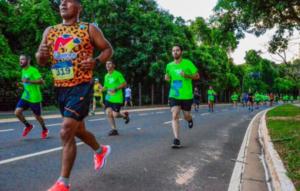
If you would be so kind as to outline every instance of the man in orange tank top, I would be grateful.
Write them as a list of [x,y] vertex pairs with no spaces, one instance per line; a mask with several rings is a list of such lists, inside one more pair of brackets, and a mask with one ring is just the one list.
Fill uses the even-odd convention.
[[[64,23],[48,27],[44,32],[42,41],[36,55],[36,59],[40,65],[46,65],[49,59],[51,63],[51,70],[53,74],[57,103],[63,117],[63,122],[61,126],[60,136],[62,141],[63,148],[62,155],[62,165],[61,174],[58,180],[49,190],[52,191],[68,191],[70,187],[69,180],[70,173],[76,157],[76,146],[75,137],[80,139],[94,150],[94,155],[95,169],[100,169],[105,165],[107,157],[110,152],[110,146],[101,146],[96,140],[94,135],[85,128],[84,118],[88,115],[90,105],[92,101],[93,95],[92,70],[97,69],[101,63],[104,63],[113,56],[113,50],[110,44],[103,35],[100,29],[93,25],[88,23],[79,22],[79,16],[83,9],[81,5],[81,0],[62,0],[60,6],[60,13]],[[91,58],[94,47],[100,49],[101,55],[95,58]]]

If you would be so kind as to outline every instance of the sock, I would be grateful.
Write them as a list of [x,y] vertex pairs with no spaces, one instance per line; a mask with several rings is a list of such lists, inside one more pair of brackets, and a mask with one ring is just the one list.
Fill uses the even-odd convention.
[[99,149],[94,152],[97,154],[101,154],[103,151],[103,147],[102,149],[101,145]]
[[23,123],[24,123],[26,127],[30,127],[32,125],[30,124],[25,120]]
[[69,178],[59,177],[58,181],[63,181],[65,183],[65,187],[68,188],[69,184]]
[[47,130],[46,126],[44,125],[46,124],[42,125],[43,130]]

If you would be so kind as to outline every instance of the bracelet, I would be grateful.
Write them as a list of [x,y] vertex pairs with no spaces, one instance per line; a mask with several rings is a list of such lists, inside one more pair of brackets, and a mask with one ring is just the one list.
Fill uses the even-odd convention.
[[117,88],[114,88],[115,91],[117,91]]

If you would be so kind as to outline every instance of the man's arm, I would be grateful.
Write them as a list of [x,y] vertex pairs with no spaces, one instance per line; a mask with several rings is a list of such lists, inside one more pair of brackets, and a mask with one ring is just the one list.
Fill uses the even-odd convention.
[[124,88],[128,85],[126,84],[128,83],[125,82],[121,83],[118,87],[114,88],[111,88],[110,91],[112,92],[116,92],[116,91]]
[[47,36],[49,32],[52,27],[51,26],[49,27],[44,31],[42,41],[37,52],[35,56],[36,56],[36,59],[39,64],[43,66],[46,65],[48,60],[50,56],[50,51],[49,53],[50,47],[50,46],[53,42],[52,41],[47,44]]
[[[90,24],[89,27],[89,32],[91,40],[93,45],[99,49],[100,49],[101,53],[97,58],[99,59],[101,64],[102,64],[109,60],[114,54],[113,49],[109,42],[107,41],[102,32],[99,28],[94,25]],[[95,59],[94,61],[93,60],[95,66]]]
[[198,72],[192,75],[186,75],[184,71],[183,71],[179,74],[183,77],[188,78],[194,80],[196,80],[200,78],[200,76]]
[[39,85],[43,85],[44,83],[44,82],[43,78],[39,78],[38,80],[34,81],[27,80],[25,77],[23,80],[22,78],[22,82],[27,83]]

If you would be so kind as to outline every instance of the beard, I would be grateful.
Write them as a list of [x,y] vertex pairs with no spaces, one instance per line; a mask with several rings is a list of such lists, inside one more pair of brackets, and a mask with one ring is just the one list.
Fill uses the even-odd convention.
[[20,66],[23,68],[27,66],[28,64],[26,61],[25,63],[21,63]]

